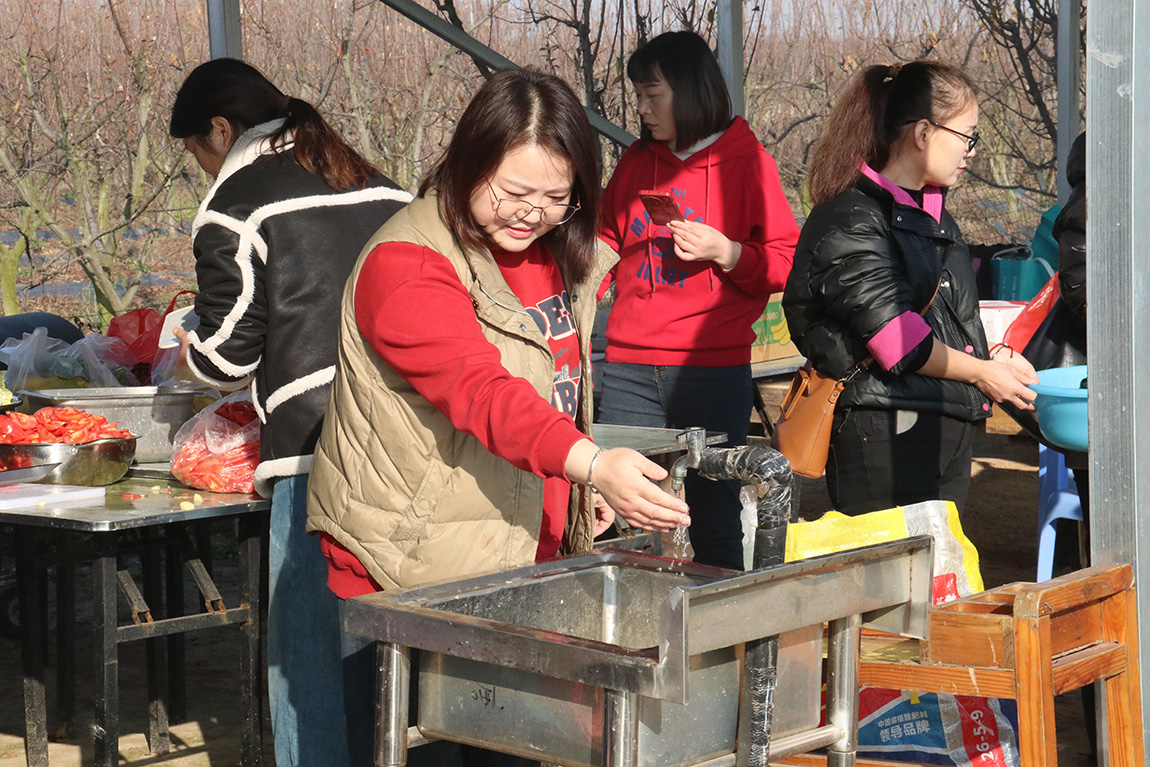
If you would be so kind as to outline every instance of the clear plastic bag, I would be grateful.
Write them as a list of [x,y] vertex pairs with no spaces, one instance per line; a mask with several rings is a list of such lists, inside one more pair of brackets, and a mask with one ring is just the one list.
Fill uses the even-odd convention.
[[260,423],[249,393],[244,391],[234,393],[205,408],[181,427],[174,438],[171,470],[176,479],[190,488],[226,493],[254,493],[254,472],[259,462],[260,450]]
[[92,334],[71,344],[49,337],[46,328],[40,327],[18,339],[9,339],[0,346],[0,360],[8,365],[7,386],[12,391],[79,386],[111,387],[137,385],[138,381],[131,372],[137,361],[134,354],[121,339]]
[[50,388],[77,384],[83,371],[81,362],[67,353],[71,345],[48,336],[46,328],[40,327],[18,339],[10,338],[0,345],[0,360],[7,365],[6,386],[15,393],[23,389]]
[[101,387],[134,386],[140,384],[131,370],[137,363],[137,358],[126,343],[120,338],[106,336],[96,333],[76,341],[65,351],[65,356],[78,362],[82,369],[81,376],[94,386]]

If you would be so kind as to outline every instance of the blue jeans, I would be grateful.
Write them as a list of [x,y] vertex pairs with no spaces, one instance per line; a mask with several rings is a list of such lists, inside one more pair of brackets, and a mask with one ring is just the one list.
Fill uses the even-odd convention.
[[319,538],[305,534],[307,486],[307,474],[280,478],[273,485],[269,543],[268,680],[270,711],[277,767],[345,767],[349,764],[343,699],[341,663],[341,627],[339,600],[327,587],[327,562],[320,549]]
[[[599,421],[610,424],[679,429],[698,427],[727,433],[728,440],[723,446],[745,446],[752,406],[752,381],[749,364],[727,367],[655,366],[626,363],[606,363]],[[740,570],[744,569],[739,480],[713,481],[701,478],[692,470],[686,477],[685,500],[691,508],[691,524],[688,531],[696,562]]]

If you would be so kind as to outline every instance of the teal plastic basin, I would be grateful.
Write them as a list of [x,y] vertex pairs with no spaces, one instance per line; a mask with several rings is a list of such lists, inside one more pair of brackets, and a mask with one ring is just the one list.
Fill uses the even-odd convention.
[[1087,452],[1089,445],[1088,436],[1087,389],[1080,386],[1087,377],[1087,366],[1083,365],[1038,371],[1039,383],[1030,386],[1037,394],[1035,405],[1041,434],[1054,445],[1070,451]]

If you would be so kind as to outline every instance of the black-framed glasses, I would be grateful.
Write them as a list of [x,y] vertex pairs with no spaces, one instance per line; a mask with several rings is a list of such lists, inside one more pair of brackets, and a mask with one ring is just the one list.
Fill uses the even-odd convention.
[[978,131],[974,131],[973,134],[968,135],[931,120],[927,120],[931,125],[944,130],[963,139],[967,142],[967,153],[973,150],[979,141],[980,135]]
[[574,205],[566,204],[555,204],[543,206],[536,206],[521,200],[499,198],[489,180],[488,185],[496,202],[495,215],[501,219],[510,222],[518,222],[524,220],[536,210],[540,211],[542,223],[554,226],[567,223],[581,207],[578,203]]

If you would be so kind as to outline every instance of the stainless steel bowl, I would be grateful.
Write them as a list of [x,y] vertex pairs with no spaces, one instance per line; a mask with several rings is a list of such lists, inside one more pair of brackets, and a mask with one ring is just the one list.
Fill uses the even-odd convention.
[[124,476],[131,464],[135,453],[137,439],[133,438],[108,438],[80,444],[57,443],[47,444],[0,444],[0,469],[19,469],[43,464],[60,463],[58,467],[38,482],[49,484],[100,486],[111,484]]

